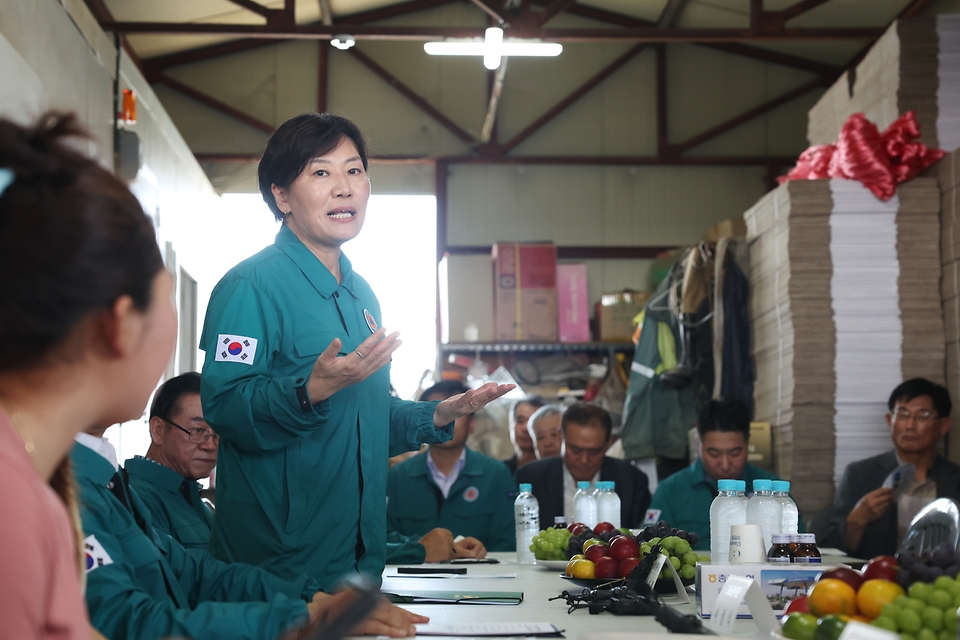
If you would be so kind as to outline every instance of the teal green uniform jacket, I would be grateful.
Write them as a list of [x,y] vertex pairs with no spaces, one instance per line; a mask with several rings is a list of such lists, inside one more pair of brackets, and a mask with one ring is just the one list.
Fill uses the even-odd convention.
[[516,492],[514,481],[505,465],[501,462],[467,448],[465,462],[446,499],[434,481],[427,465],[428,452],[419,454],[389,469],[387,488],[387,516],[389,529],[405,535],[423,535],[437,527],[447,528],[455,536],[475,537],[482,542],[488,551],[515,551],[515,532],[513,508]]
[[[658,484],[649,511],[660,510],[659,515],[655,515],[654,521],[665,520],[673,527],[687,531],[696,532],[700,538],[698,544],[693,547],[699,550],[710,550],[710,507],[718,492],[717,483],[705,474],[702,461],[698,459],[689,467],[670,476]],[[756,479],[780,480],[777,476],[753,465],[746,463],[741,480],[746,480],[748,492],[752,490],[752,482]],[[800,519],[800,531],[804,531],[802,519]]]
[[405,536],[391,530],[387,535],[386,564],[420,564],[425,561],[426,551],[425,546],[419,542],[421,535]]
[[378,582],[386,561],[386,480],[389,456],[420,448],[421,442],[442,442],[452,437],[452,424],[439,429],[432,424],[436,402],[420,403],[402,401],[389,395],[389,366],[303,410],[296,389],[305,383],[317,358],[336,337],[342,341],[341,356],[358,357],[353,352],[381,323],[380,307],[368,283],[353,271],[349,260],[340,254],[341,284],[285,225],[272,245],[232,269],[215,287],[209,303],[200,345],[206,353],[202,374],[201,395],[205,419],[221,437],[218,458],[217,505],[210,550],[217,558],[254,564],[286,578],[307,571],[326,589],[347,573],[359,572]]
[[199,486],[196,482],[187,482],[190,499],[189,504],[180,489],[186,480],[175,471],[161,464],[143,457],[138,456],[125,461],[124,468],[128,471],[130,483],[150,512],[154,529],[170,536],[186,549],[198,549],[206,551],[208,548],[213,517],[209,507],[200,499]]
[[[108,487],[113,485],[114,469],[101,455],[82,445],[75,443],[71,456],[80,491],[81,515],[87,553],[86,600],[91,624],[110,640],[149,640],[178,636],[210,640],[227,639],[272,640],[282,632],[307,620],[306,602],[320,586],[305,574],[294,582],[284,581],[256,567],[222,563],[203,551],[185,549],[167,535],[157,533],[153,528],[150,512],[132,489],[122,492],[143,524],[142,529],[130,511]],[[91,543],[91,537],[99,544],[106,558]]]

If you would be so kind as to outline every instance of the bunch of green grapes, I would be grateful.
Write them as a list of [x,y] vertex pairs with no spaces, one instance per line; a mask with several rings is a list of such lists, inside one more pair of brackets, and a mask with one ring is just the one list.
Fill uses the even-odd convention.
[[[695,577],[695,568],[698,561],[703,562],[709,561],[708,556],[700,556],[693,550],[689,541],[676,536],[668,536],[663,538],[655,537],[647,541],[642,542],[640,546],[641,559],[650,553],[652,547],[659,543],[663,553],[667,555],[668,560],[683,579],[690,580]],[[659,575],[660,580],[671,577],[665,563]]]
[[960,584],[952,577],[944,575],[939,577],[931,584],[923,582],[915,582],[908,588],[908,595],[902,595],[884,606],[879,617],[873,620],[872,625],[891,631],[898,632],[903,640],[957,640],[957,610],[960,603]]
[[566,556],[564,552],[567,547],[571,534],[566,528],[551,528],[542,531],[533,538],[530,550],[534,553],[536,560],[567,560]]

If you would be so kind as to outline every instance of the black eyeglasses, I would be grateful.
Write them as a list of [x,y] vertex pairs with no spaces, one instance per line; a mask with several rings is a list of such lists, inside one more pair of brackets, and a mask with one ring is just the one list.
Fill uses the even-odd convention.
[[188,434],[188,439],[191,443],[198,444],[204,444],[208,439],[213,438],[215,442],[218,442],[219,436],[212,429],[199,427],[189,430],[168,419],[163,419],[167,422],[178,429]]

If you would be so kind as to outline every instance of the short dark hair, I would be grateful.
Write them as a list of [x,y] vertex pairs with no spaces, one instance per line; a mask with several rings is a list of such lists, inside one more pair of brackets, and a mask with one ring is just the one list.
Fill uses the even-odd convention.
[[525,404],[532,406],[535,409],[539,409],[547,404],[544,398],[536,394],[526,395],[525,397],[514,401],[511,406],[510,412],[510,416],[514,418],[516,417],[516,410],[520,405]]
[[725,432],[740,432],[746,441],[749,441],[750,433],[750,415],[745,405],[738,400],[733,399],[729,400],[721,398],[710,400],[704,403],[698,415],[697,430],[702,440],[708,432],[714,431]]
[[149,418],[158,417],[165,420],[179,411],[181,398],[188,394],[200,394],[201,382],[201,375],[196,372],[188,372],[172,378],[162,384],[156,392],[150,408]]
[[888,401],[888,409],[892,412],[897,402],[902,401],[908,402],[920,396],[930,396],[937,413],[941,418],[950,416],[952,409],[952,404],[949,391],[943,386],[923,378],[914,378],[901,383],[893,390]]
[[446,398],[467,392],[468,388],[461,380],[441,380],[424,391],[420,397],[425,398],[436,395]]
[[38,366],[54,354],[69,354],[73,349],[58,349],[80,323],[93,312],[110,309],[120,296],[129,296],[138,310],[147,310],[152,300],[154,280],[164,267],[152,224],[134,195],[122,181],[69,144],[69,140],[90,137],[74,115],[49,111],[29,128],[0,119],[0,168],[12,172],[12,181],[0,195],[0,345],[0,371],[20,371]]
[[567,426],[571,423],[583,426],[589,426],[596,422],[605,430],[608,441],[612,432],[612,420],[610,414],[604,409],[596,405],[584,402],[576,402],[570,406],[564,411],[561,422],[562,432],[566,434]]
[[369,167],[364,138],[359,128],[348,119],[327,113],[312,112],[293,117],[285,122],[273,132],[259,163],[258,172],[259,189],[264,200],[278,221],[282,222],[285,216],[278,208],[272,190],[274,184],[285,190],[289,188],[311,160],[336,149],[344,138],[351,140],[356,147],[365,171]]

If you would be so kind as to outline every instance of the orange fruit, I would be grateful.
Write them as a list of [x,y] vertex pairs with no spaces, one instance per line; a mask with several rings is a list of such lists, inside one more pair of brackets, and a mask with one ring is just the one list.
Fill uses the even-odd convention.
[[857,593],[849,584],[837,579],[822,579],[815,584],[808,597],[808,602],[811,613],[816,616],[820,617],[831,614],[853,616],[857,614]]
[[579,559],[581,560],[572,561],[568,566],[568,571],[570,572],[570,576],[579,579],[595,579],[595,566],[593,562],[585,559]]
[[857,604],[860,611],[866,616],[871,619],[878,617],[883,607],[905,593],[899,585],[891,581],[879,579],[873,579],[863,582],[857,594]]

